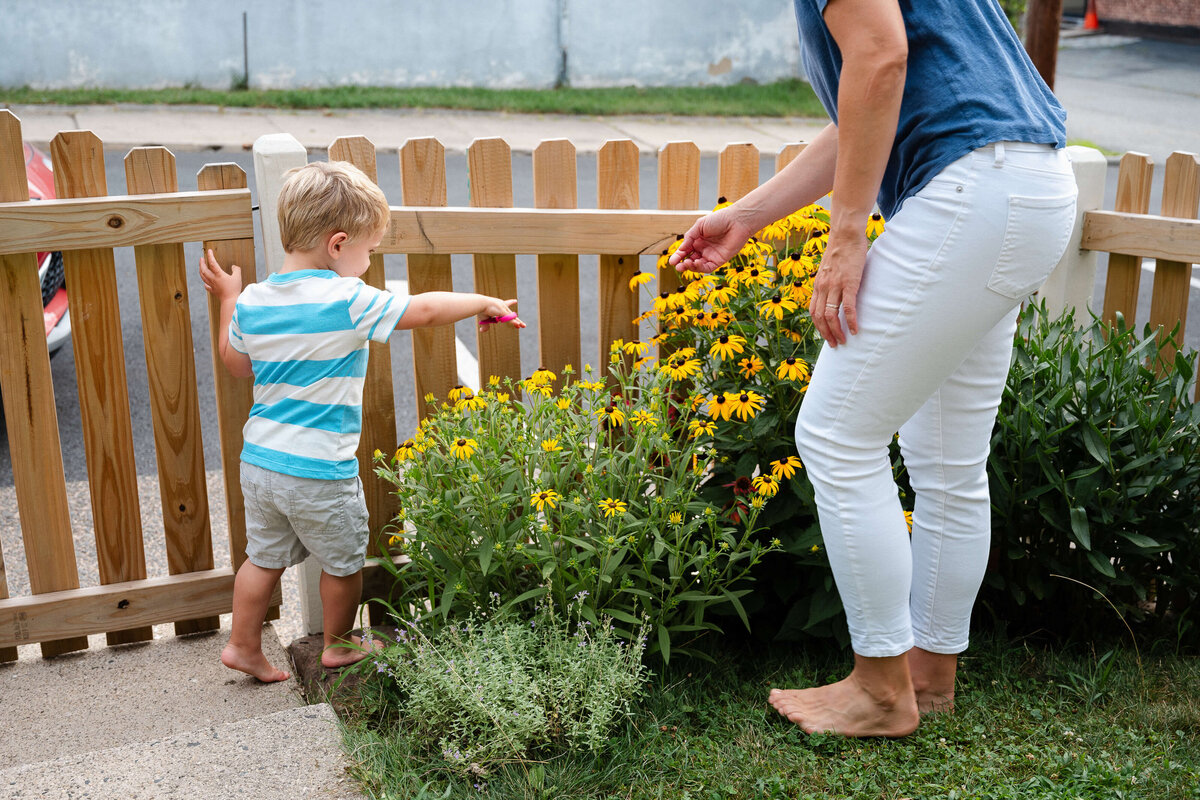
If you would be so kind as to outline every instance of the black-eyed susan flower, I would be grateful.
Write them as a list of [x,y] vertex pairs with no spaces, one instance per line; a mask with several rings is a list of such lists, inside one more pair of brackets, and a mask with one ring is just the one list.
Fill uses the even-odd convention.
[[683,521],[683,518],[681,513],[677,511],[669,512],[668,519],[668,523],[675,526],[681,525]]
[[735,414],[743,421],[753,418],[765,405],[765,398],[757,392],[747,390],[740,393],[728,393],[728,400],[731,410]]
[[777,494],[780,486],[780,482],[778,478],[773,475],[761,475],[754,478],[752,482],[755,491],[762,497],[772,497]]
[[804,255],[813,256],[823,254],[828,243],[828,234],[826,233],[809,239],[805,244],[803,249]]
[[708,295],[708,301],[714,305],[727,305],[733,298],[737,296],[738,291],[735,285],[725,283],[716,285]]
[[501,378],[497,375],[490,375],[487,380],[487,383],[490,388],[494,389],[498,388],[501,384]]
[[711,419],[715,419],[719,418],[728,421],[733,411],[733,396],[729,393],[716,393],[708,401],[707,413]]
[[540,443],[542,450],[548,453],[559,452],[563,451],[558,439],[543,439]]
[[745,284],[757,284],[761,286],[770,286],[774,280],[774,274],[768,270],[756,267],[753,267],[746,272],[742,282]]
[[677,353],[665,361],[659,363],[658,369],[666,374],[673,380],[685,380],[700,372],[702,365],[698,359],[682,358]]
[[531,503],[536,507],[538,511],[544,511],[547,505],[552,509],[556,508],[561,497],[555,490],[542,490],[531,495]]
[[725,196],[720,196],[718,199],[717,204],[714,206],[713,211],[719,210],[731,204]]
[[649,283],[653,278],[653,274],[646,272],[636,271],[630,279],[628,283],[630,291],[636,291],[637,287]]
[[631,414],[630,418],[633,424],[639,427],[648,427],[652,428],[657,427],[658,421],[656,417],[650,412],[643,409],[639,409]]
[[469,397],[464,397],[456,402],[454,408],[462,410],[475,411],[484,409],[487,405],[487,401],[482,397],[477,395],[473,395]]
[[623,425],[625,421],[625,416],[622,410],[615,405],[610,403],[596,412],[601,421],[611,427],[619,427]]
[[461,399],[468,397],[472,397],[474,393],[471,389],[462,385],[456,385],[448,392],[447,399],[453,403]]
[[904,515],[908,531],[911,535],[912,530],[913,520],[913,512],[908,510],[904,510]]
[[738,363],[739,374],[748,379],[753,377],[764,369],[765,365],[761,358],[755,355],[740,359]]
[[472,438],[460,437],[454,441],[450,448],[451,452],[456,458],[467,460],[474,453],[478,446],[476,441]]
[[763,317],[768,319],[773,317],[777,320],[782,320],[785,313],[790,313],[798,308],[797,304],[789,298],[786,298],[777,293],[765,301],[758,303],[760,313]]
[[781,259],[778,263],[778,270],[781,275],[787,277],[794,277],[798,275],[804,274],[804,268],[801,260],[803,257],[799,251],[793,251],[785,258]]
[[793,280],[787,287],[788,297],[800,308],[806,308],[810,303],[812,296],[813,287],[810,279],[805,277]]
[[644,356],[648,350],[649,344],[636,340],[633,341],[627,342],[623,345],[622,349],[624,353],[631,355]]
[[786,217],[767,225],[757,234],[758,238],[769,240],[784,240],[791,230]]
[[726,334],[719,337],[710,348],[709,354],[722,359],[726,359],[743,352],[745,343],[745,338],[736,334]]
[[780,363],[776,371],[777,377],[782,380],[788,380],[804,382],[808,381],[811,375],[810,367],[804,359],[793,357],[789,357]]
[[883,216],[877,212],[870,215],[866,228],[866,235],[869,239],[873,240],[883,232],[884,228],[884,221]]
[[796,456],[791,456],[770,462],[771,470],[771,474],[778,479],[789,479],[795,474],[796,470],[802,468],[802,461]]
[[373,459],[378,460],[382,458],[383,454],[381,450],[377,448],[373,452]]
[[621,500],[612,498],[605,498],[597,504],[598,508],[604,512],[605,519],[619,515],[623,515],[628,509],[627,503]]
[[762,496],[755,496],[750,500],[750,505],[753,509],[760,510],[765,506],[766,502],[766,498]]
[[554,382],[557,378],[556,373],[551,370],[544,367],[540,367],[531,375],[531,380],[540,385],[546,385]]
[[399,445],[394,455],[394,459],[398,464],[408,460],[414,456],[415,446],[413,439],[409,438]]
[[570,409],[571,405],[571,401],[567,398],[560,398],[555,402],[555,406],[560,410],[565,411]]
[[702,435],[706,435],[711,436],[715,433],[716,427],[715,423],[710,420],[705,420],[697,418],[689,421],[688,426],[689,435],[693,438],[697,438]]

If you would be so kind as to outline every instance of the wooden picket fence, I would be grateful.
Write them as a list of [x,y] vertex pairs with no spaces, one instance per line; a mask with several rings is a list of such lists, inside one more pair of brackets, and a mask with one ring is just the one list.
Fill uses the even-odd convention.
[[[32,595],[10,598],[0,552],[0,662],[16,659],[16,645],[40,643],[44,657],[83,649],[90,634],[106,633],[109,644],[147,640],[154,624],[174,622],[176,634],[213,629],[230,609],[234,571],[244,558],[245,533],[238,475],[242,425],[252,402],[250,380],[230,378],[217,359],[203,367],[214,370],[232,564],[214,566],[182,241],[202,241],[224,264],[239,263],[246,281],[256,280],[251,203],[245,173],[233,164],[208,165],[199,173],[199,192],[179,192],[173,155],[162,148],[134,148],[125,159],[129,196],[108,196],[101,143],[90,131],[61,132],[51,143],[58,201],[28,202],[17,117],[0,110],[0,383]],[[409,292],[452,289],[450,254],[473,254],[475,290],[503,297],[517,297],[515,254],[536,254],[539,363],[556,371],[581,363],[578,256],[599,254],[599,363],[606,362],[609,341],[637,337],[637,302],[627,285],[642,255],[657,255],[699,216],[700,150],[691,142],[671,143],[658,153],[658,209],[638,210],[639,153],[631,141],[608,142],[599,152],[597,209],[578,209],[575,147],[564,139],[543,142],[533,154],[535,208],[513,208],[511,152],[501,139],[478,139],[468,152],[472,207],[447,208],[445,152],[435,139],[410,140],[400,151],[403,205],[393,205],[392,224],[364,280],[384,287],[383,253],[406,253]],[[69,286],[75,358],[101,585],[80,588],[33,253],[62,249]],[[1170,201],[1161,217],[1125,208],[1145,180],[1131,177],[1114,213],[1082,204],[1078,237],[1087,249],[1071,253],[1059,271],[1086,269],[1089,252],[1105,250],[1160,258],[1154,297],[1178,284],[1176,264],[1200,263],[1200,223],[1196,218],[1196,156],[1173,158],[1168,167]],[[170,577],[147,579],[112,248],[133,245],[135,253]],[[394,385],[387,346],[373,344],[364,397],[362,472],[375,532],[393,517],[393,498],[371,473],[370,450],[397,441]],[[443,399],[457,381],[453,327],[413,331],[413,405],[423,414],[427,392]],[[734,200],[758,185],[760,152],[749,144],[727,146],[719,158],[717,193]],[[499,326],[478,341],[479,376],[521,376],[516,331]],[[351,161],[375,177],[375,147],[360,136],[332,142],[329,158]],[[257,171],[258,195],[265,211],[272,207],[284,164]],[[1180,296],[1164,297],[1155,309],[1179,308],[1184,320],[1188,282],[1185,276]],[[277,237],[270,212],[261,218],[268,251]],[[776,158],[777,169],[795,157],[804,145],[789,145]],[[675,272],[664,269],[658,277],[661,292],[677,286]],[[215,337],[216,308],[209,298],[210,335]],[[1114,309],[1129,300],[1113,293]],[[1060,291],[1059,303],[1078,301]]]

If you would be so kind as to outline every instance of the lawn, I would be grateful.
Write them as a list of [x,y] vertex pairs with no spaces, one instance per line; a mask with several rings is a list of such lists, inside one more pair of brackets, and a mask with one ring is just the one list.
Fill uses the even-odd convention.
[[1054,648],[984,637],[961,660],[955,713],[928,716],[914,735],[900,740],[846,740],[826,735],[806,736],[765,705],[770,686],[800,687],[841,677],[847,663],[845,653],[800,648],[755,652],[731,649],[716,654],[716,664],[684,660],[655,675],[634,719],[614,736],[604,754],[548,753],[462,779],[444,770],[435,744],[406,737],[402,723],[347,719],[344,732],[353,773],[372,797],[439,798],[671,798],[675,800],[746,798],[1064,798],[1145,798],[1179,800],[1200,798],[1200,662],[1191,657],[1137,654],[1133,650],[1079,643]]
[[0,104],[126,104],[211,105],[227,107],[266,107],[296,109],[353,108],[393,109],[402,108],[438,108],[468,110],[595,115],[632,114],[661,114],[731,116],[790,116],[826,118],[826,114],[808,84],[797,79],[767,84],[741,84],[730,86],[514,90],[500,90],[477,88],[396,88],[352,86],[317,89],[267,90],[213,90],[187,87],[157,90],[84,89],[42,90],[27,88],[0,88]]

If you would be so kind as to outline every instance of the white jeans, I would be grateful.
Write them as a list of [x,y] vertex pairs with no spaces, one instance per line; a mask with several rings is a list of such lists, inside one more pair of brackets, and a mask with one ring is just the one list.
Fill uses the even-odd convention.
[[[1018,304],[1042,284],[1065,251],[1075,216],[1076,186],[1066,153],[1048,146],[1005,142],[981,148],[950,165],[901,208],[869,251],[858,299],[859,333],[837,348],[823,347],[797,421],[796,446],[814,485],[822,533],[846,614],[854,652],[869,657],[898,656],[915,645],[934,653],[958,653],[967,648],[970,615],[989,556],[990,508],[986,467],[991,434],[1009,366]],[[887,454],[896,431],[915,494],[912,535],[908,534]]]

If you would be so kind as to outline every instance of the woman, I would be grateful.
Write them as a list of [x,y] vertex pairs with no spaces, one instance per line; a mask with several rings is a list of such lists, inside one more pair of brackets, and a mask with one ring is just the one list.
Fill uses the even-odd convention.
[[[677,268],[711,273],[729,260],[755,231],[832,191],[831,230],[808,310],[825,342],[797,422],[797,447],[815,487],[821,529],[847,618],[856,663],[846,680],[808,690],[773,690],[768,702],[802,729],[854,736],[903,736],[916,730],[921,712],[952,709],[957,655],[967,648],[970,613],[988,560],[990,511],[985,467],[990,436],[1009,365],[1018,304],[1044,281],[1065,250],[1075,215],[1076,186],[1065,152],[1065,113],[1030,62],[995,0],[794,0],[806,72],[833,121],[786,169],[739,201],[697,221],[671,259]],[[891,473],[887,447],[897,431],[916,500],[910,539]],[[866,223],[876,203],[889,222],[868,253]]]

